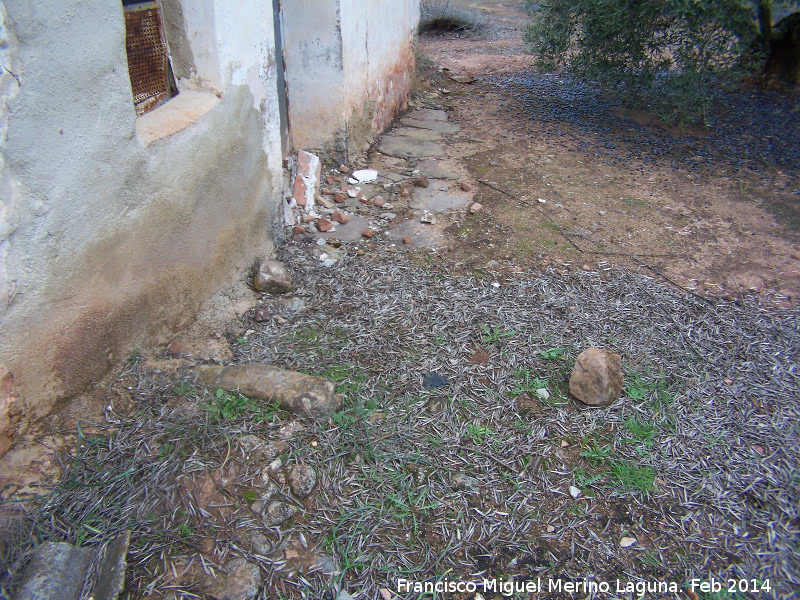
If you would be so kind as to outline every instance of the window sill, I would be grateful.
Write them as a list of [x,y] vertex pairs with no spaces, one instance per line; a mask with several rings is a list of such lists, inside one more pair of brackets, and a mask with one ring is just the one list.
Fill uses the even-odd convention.
[[183,91],[161,106],[141,116],[136,119],[136,135],[146,146],[155,141],[167,137],[185,128],[196,121],[209,112],[219,103],[219,99],[214,93],[194,91]]

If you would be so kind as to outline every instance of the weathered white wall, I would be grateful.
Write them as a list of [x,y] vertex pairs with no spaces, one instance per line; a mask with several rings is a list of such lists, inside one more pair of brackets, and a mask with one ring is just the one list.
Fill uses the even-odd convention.
[[415,76],[414,38],[419,19],[419,0],[298,0],[283,3],[284,39],[289,97],[289,117],[294,148],[324,149],[338,144],[338,150],[346,150],[349,156],[357,155],[365,150],[378,134],[386,128],[399,110],[404,110]]
[[[187,1],[190,11],[172,11],[173,29],[198,30],[211,42],[208,56],[184,38],[181,59],[196,66],[184,72],[185,79],[222,93],[215,107],[186,128],[146,145],[136,134],[136,122],[127,70],[124,23],[120,0],[36,0],[4,0],[0,2],[0,236],[0,454],[6,450],[10,434],[24,431],[28,423],[50,412],[55,402],[79,391],[145,338],[158,342],[189,322],[203,301],[259,256],[272,252],[272,227],[279,222],[281,159],[272,15],[258,0],[208,0],[205,5]],[[174,20],[182,12],[187,21],[177,25]]]

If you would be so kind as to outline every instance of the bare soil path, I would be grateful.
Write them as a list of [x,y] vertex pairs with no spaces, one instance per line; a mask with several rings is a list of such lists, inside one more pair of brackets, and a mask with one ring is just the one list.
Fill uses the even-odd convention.
[[[694,127],[682,131],[660,127],[653,116],[609,103],[599,92],[567,77],[532,75],[533,57],[524,53],[522,37],[527,17],[516,0],[499,0],[484,3],[462,2],[463,7],[484,13],[488,26],[481,35],[463,38],[454,35],[422,36],[418,47],[429,61],[421,70],[421,99],[450,110],[450,119],[462,127],[448,147],[449,156],[458,158],[474,180],[487,182],[511,195],[478,183],[474,199],[487,207],[481,214],[469,216],[448,231],[455,237],[455,262],[468,268],[507,271],[554,268],[562,272],[607,270],[617,265],[651,274],[656,270],[680,286],[704,295],[732,298],[757,292],[766,303],[793,307],[800,297],[800,108],[799,100],[742,90],[722,99],[711,130]],[[474,75],[475,82],[459,83],[451,75]]]

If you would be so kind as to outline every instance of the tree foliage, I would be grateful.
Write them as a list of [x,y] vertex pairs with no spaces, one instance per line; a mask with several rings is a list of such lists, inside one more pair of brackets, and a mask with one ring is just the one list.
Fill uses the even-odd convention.
[[797,72],[790,62],[774,60],[779,41],[794,34],[796,44],[800,31],[786,25],[794,17],[790,14],[773,28],[771,23],[774,8],[800,16],[800,6],[797,1],[772,4],[771,0],[543,0],[539,2],[527,0],[527,8],[534,19],[525,36],[531,51],[537,55],[539,65],[553,69],[566,67],[619,91],[629,100],[655,108],[666,121],[695,121],[709,118],[707,112],[714,88],[725,79],[757,64],[765,75],[771,59],[777,76],[795,84]]

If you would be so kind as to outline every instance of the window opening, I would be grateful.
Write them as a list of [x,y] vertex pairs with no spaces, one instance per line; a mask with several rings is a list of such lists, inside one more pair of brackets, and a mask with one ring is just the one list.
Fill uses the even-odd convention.
[[126,47],[129,75],[137,117],[153,109],[177,93],[172,74],[159,6],[154,2],[145,2],[130,0],[122,0],[126,29]]

